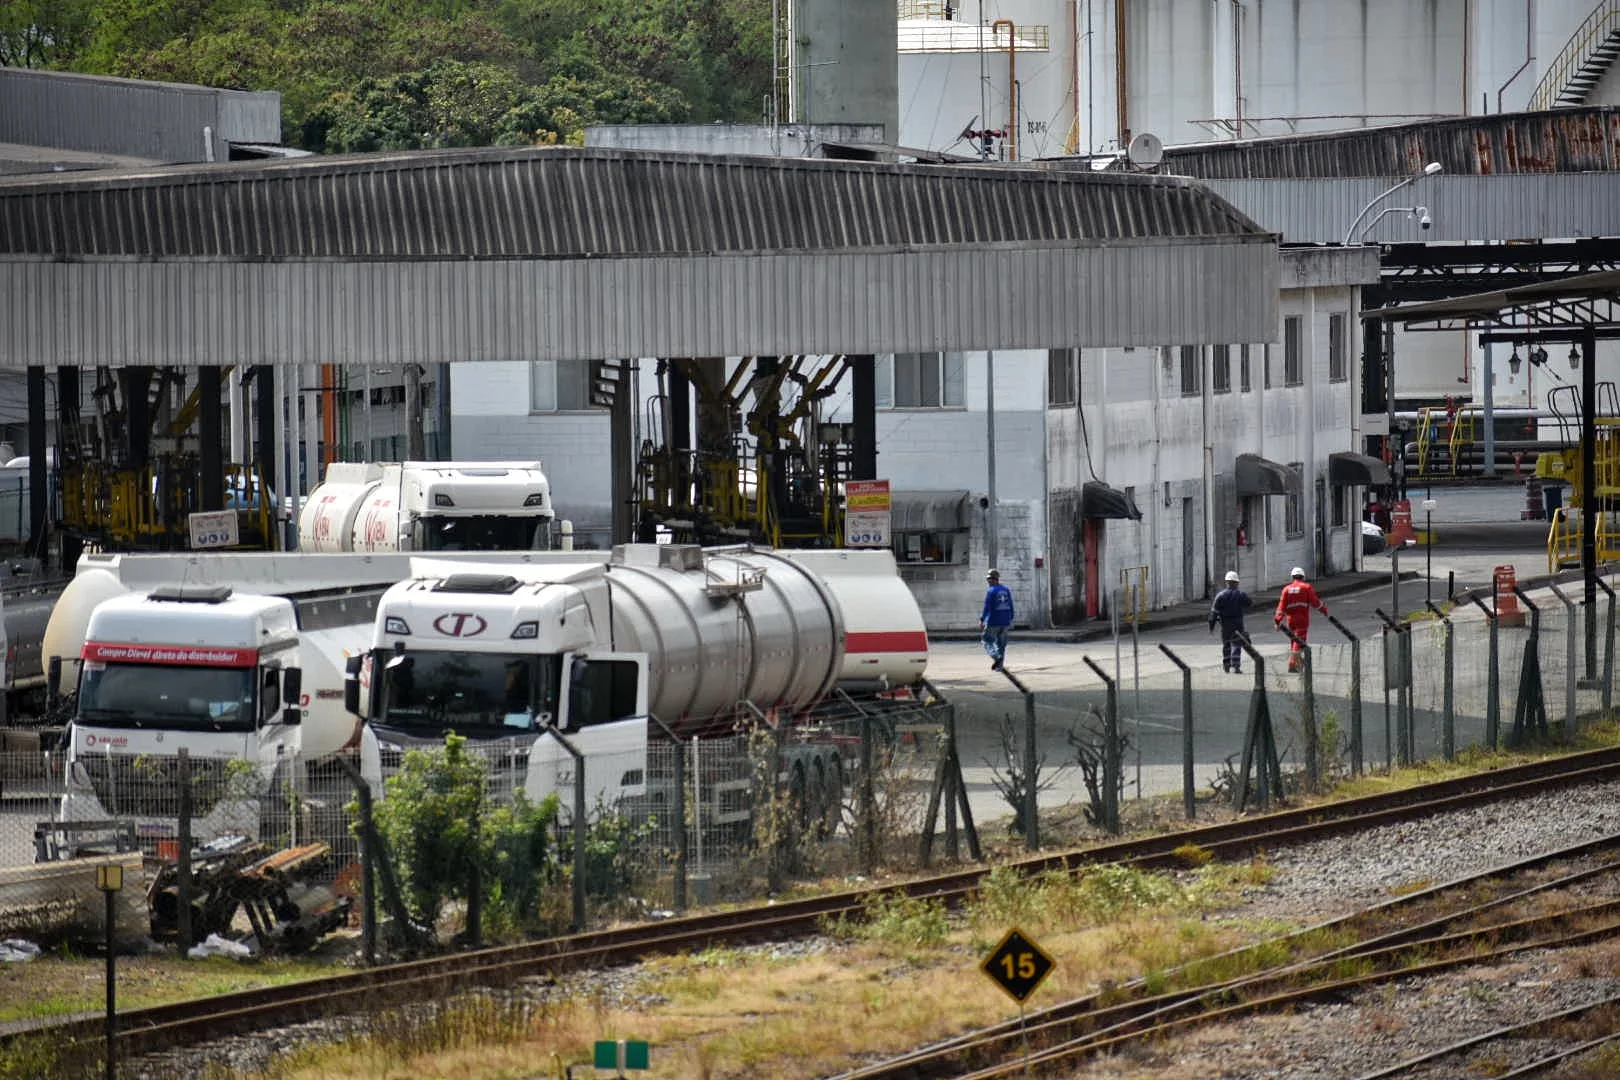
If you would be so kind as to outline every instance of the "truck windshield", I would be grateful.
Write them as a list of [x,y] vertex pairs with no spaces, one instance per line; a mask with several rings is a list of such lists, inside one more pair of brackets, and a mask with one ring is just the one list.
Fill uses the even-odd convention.
[[417,549],[430,551],[471,550],[528,550],[541,547],[549,536],[549,520],[528,516],[489,515],[451,518],[441,517],[420,519],[417,523]]
[[541,730],[556,716],[560,656],[552,655],[423,651],[397,658],[384,651],[377,656],[378,667],[384,671],[382,706],[377,715],[383,725],[405,731],[435,735],[450,728],[463,735],[484,736]]
[[256,727],[254,668],[192,667],[86,662],[79,686],[78,720],[95,726],[155,728],[206,731],[251,731]]

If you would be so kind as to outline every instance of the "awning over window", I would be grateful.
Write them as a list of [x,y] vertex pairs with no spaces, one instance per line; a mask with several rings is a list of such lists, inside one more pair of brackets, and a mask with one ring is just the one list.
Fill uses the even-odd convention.
[[1383,486],[1392,483],[1388,466],[1377,457],[1353,452],[1337,452],[1329,455],[1329,483],[1335,486]]
[[1236,460],[1236,492],[1238,496],[1254,496],[1283,495],[1299,492],[1301,488],[1301,478],[1294,469],[1254,454],[1239,454]]
[[1143,516],[1130,495],[1101,482],[1086,482],[1082,488],[1081,518],[1140,520]]
[[965,490],[952,491],[931,491],[893,492],[891,496],[891,530],[895,532],[948,532],[968,529],[967,504],[970,493]]

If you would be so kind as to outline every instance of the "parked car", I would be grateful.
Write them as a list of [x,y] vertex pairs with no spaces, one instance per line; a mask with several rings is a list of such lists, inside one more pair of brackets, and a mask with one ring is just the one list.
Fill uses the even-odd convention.
[[1376,555],[1384,552],[1388,546],[1385,534],[1375,523],[1368,521],[1362,521],[1361,526],[1363,555]]

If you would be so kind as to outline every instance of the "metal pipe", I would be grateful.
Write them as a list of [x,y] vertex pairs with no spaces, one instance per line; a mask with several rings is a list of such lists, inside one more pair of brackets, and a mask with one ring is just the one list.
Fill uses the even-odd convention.
[[1080,0],[1070,0],[1068,7],[1068,40],[1073,53],[1069,67],[1070,81],[1070,98],[1072,113],[1071,123],[1065,145],[1065,153],[1074,154],[1077,147],[1080,119],[1080,62],[1078,4]]
[[1116,105],[1117,125],[1117,145],[1122,152],[1127,145],[1130,137],[1127,95],[1128,84],[1126,50],[1126,0],[1115,0]]
[[1000,27],[1005,26],[1008,32],[1009,116],[1007,132],[1008,160],[1017,160],[1018,85],[1016,74],[1016,27],[1013,20],[1003,18],[992,21],[992,40]]

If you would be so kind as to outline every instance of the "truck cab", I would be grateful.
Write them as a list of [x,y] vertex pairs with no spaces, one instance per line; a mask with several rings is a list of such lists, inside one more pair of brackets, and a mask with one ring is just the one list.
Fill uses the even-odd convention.
[[487,759],[497,796],[519,791],[536,800],[554,792],[572,793],[573,758],[550,734],[561,734],[587,756],[588,799],[613,800],[642,793],[647,733],[647,656],[601,648],[579,583],[600,576],[600,568],[573,563],[529,568],[533,575],[522,580],[493,568],[399,582],[379,600],[373,649],[350,681],[351,707],[360,709],[362,685],[369,689],[370,706],[363,743],[363,769],[381,781],[394,774],[408,749],[441,745],[448,731],[464,736]]
[[[298,757],[302,720],[302,672],[298,664],[298,629],[292,601],[274,596],[236,596],[225,586],[165,587],[104,601],[92,612],[80,657],[76,706],[67,737],[67,790],[61,810],[64,820],[99,820],[115,816],[135,819],[143,837],[176,836],[179,806],[175,757],[182,748],[190,754],[194,817],[199,835],[208,831],[207,818],[229,812],[231,799],[257,797],[279,767]],[[243,774],[229,768],[235,760],[252,764]]]

